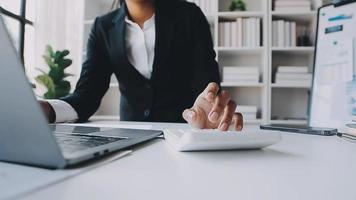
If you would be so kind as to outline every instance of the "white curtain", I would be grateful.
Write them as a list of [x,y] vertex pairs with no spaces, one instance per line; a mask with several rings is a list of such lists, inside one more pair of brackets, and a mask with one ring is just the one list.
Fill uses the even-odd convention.
[[[44,70],[48,70],[48,68],[43,60],[42,56],[45,50],[45,46],[49,44],[56,50],[68,49],[70,52],[69,58],[73,60],[73,64],[65,71],[76,75],[72,77],[67,78],[71,83],[73,90],[80,73],[81,65],[83,54],[83,40],[82,42],[84,11],[84,0],[37,0],[36,10],[35,31],[35,66]],[[32,81],[35,76],[40,73],[36,70],[32,69],[28,73]],[[39,87],[35,90],[37,94],[43,94],[44,88]]]

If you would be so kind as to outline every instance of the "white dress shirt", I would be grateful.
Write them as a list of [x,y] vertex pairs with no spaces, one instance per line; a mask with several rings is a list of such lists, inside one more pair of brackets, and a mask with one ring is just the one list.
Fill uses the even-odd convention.
[[[126,33],[125,38],[127,57],[129,61],[136,69],[139,72],[148,79],[150,79],[152,74],[154,57],[155,42],[156,38],[155,21],[155,14],[151,18],[144,22],[142,29],[138,24],[132,21],[127,17],[125,18],[126,26]],[[56,123],[69,122],[73,122],[78,119],[78,115],[74,108],[66,102],[59,100],[48,100],[48,102],[53,108],[55,112],[56,116]]]
[[151,18],[144,22],[142,29],[140,28],[138,24],[130,20],[126,17],[125,22],[126,20],[126,33],[125,37],[127,57],[129,61],[142,75],[150,80],[153,67],[154,56],[155,40],[156,36],[155,25],[155,14]]

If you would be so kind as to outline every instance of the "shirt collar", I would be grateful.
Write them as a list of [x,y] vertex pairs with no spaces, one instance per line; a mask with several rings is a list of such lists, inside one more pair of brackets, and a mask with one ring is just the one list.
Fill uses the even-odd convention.
[[[155,14],[153,14],[149,19],[144,22],[144,26],[143,27],[144,30],[151,28],[155,23]],[[138,26],[138,24],[129,19],[127,15],[125,18],[125,22],[130,25],[137,26]]]

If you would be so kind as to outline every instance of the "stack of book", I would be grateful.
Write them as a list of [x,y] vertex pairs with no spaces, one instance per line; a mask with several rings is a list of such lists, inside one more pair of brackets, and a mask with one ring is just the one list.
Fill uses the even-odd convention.
[[225,66],[227,67],[223,67],[223,80],[224,84],[255,84],[259,82],[259,67],[233,67]]
[[310,11],[311,9],[311,1],[309,0],[275,0],[274,3],[274,9],[275,11],[292,12],[297,12]]
[[[272,46],[277,47],[293,47],[297,46],[297,26],[296,22],[293,22],[281,20],[276,20],[272,22],[272,35],[273,33],[272,40]],[[300,25],[299,27],[298,25],[298,29],[301,29]]]
[[213,0],[189,0],[189,1],[194,3],[198,6],[199,6],[202,11],[206,14],[210,14],[216,12],[217,12],[218,8],[217,10],[217,3]]
[[257,106],[238,105],[237,106],[236,111],[234,112],[239,113],[241,113],[243,115],[243,119],[246,120],[256,120],[257,118]]
[[261,46],[261,18],[252,17],[250,18],[237,18],[235,21],[219,22],[219,46],[226,47],[256,47]]
[[275,82],[276,84],[291,85],[300,85],[311,86],[312,80],[312,74],[308,72],[308,67],[304,66],[281,66],[277,68],[277,74],[276,72]]

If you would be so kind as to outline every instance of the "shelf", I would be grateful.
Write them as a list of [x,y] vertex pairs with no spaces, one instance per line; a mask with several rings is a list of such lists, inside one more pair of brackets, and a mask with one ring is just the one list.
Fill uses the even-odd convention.
[[245,82],[247,83],[239,82],[241,83],[227,82],[221,82],[221,86],[224,87],[262,87],[265,85],[262,83],[251,83]]
[[308,124],[307,120],[271,120],[271,122],[270,120],[271,124],[287,124],[302,125],[306,125]]
[[310,89],[311,87],[311,85],[307,84],[302,84],[304,83],[298,84],[282,84],[274,83],[270,86],[273,88],[299,88]]
[[272,11],[271,14],[274,20],[275,19],[281,19],[293,21],[302,22],[309,22],[316,19],[317,12],[315,11],[311,11],[295,12],[277,11]]
[[204,15],[208,18],[215,18],[216,17],[216,13],[204,13]]
[[243,54],[259,54],[263,52],[264,52],[265,48],[263,47],[218,47],[215,49],[219,52],[227,54],[232,54],[236,53]]
[[309,54],[314,53],[314,49],[316,48],[313,47],[273,47],[271,48],[272,52],[284,53],[288,53],[303,54]]
[[221,46],[216,48],[218,49],[216,50],[221,51],[260,51],[264,50],[264,47],[223,47]]
[[241,17],[264,17],[264,12],[256,11],[239,11],[237,12],[219,12],[218,14],[219,18],[225,19],[229,19],[232,20]]

